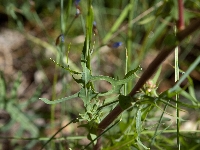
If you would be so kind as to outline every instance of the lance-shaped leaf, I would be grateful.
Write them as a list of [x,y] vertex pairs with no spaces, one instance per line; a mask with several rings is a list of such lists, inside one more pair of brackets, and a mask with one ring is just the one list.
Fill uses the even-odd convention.
[[60,103],[65,101],[70,100],[74,98],[78,97],[78,95],[80,91],[70,96],[59,99],[55,100],[51,101],[53,100],[49,100],[45,98],[40,98],[41,100],[47,104],[55,104]]

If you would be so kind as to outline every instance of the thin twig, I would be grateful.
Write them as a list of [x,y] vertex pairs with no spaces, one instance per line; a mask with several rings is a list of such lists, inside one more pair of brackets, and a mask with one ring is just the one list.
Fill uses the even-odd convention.
[[51,140],[55,138],[55,136],[65,128],[72,123],[76,122],[77,118],[76,118],[72,120],[64,126],[60,128],[57,132],[52,135],[50,139],[49,137],[49,141],[48,139],[43,146],[42,146],[40,150],[42,150]]

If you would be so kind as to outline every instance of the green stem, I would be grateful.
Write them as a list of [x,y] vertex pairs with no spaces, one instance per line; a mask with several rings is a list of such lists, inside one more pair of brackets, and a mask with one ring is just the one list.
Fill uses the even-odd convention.
[[[56,62],[57,62],[62,65],[63,65],[63,60],[62,62],[63,58],[64,50],[65,48],[64,43],[61,42],[61,47],[57,47],[58,52],[56,56]],[[53,100],[55,100],[57,96],[56,93],[56,86],[58,78],[58,67],[59,66],[55,65],[55,71],[53,83],[52,99]],[[61,8],[60,16],[60,20],[61,24],[60,29],[61,27],[61,33],[64,33],[64,6],[63,8],[64,4],[64,0],[60,0],[60,10]],[[51,125],[52,131],[54,127],[55,111],[55,105],[51,105]],[[55,145],[52,142],[51,148],[54,148]]]
[[[180,149],[180,145],[179,134],[180,136],[179,129],[180,125],[179,114],[179,102],[178,104],[179,98],[179,94],[176,94],[176,102],[177,100],[176,106],[177,110],[176,108],[176,115],[177,119],[176,120],[177,134],[177,143],[178,149]],[[176,83],[179,79],[179,71],[178,60],[178,56],[179,48],[178,45],[175,49],[175,81]],[[176,30],[175,31],[176,33]]]
[[162,122],[162,120],[167,108],[170,101],[170,99],[165,106],[159,120],[159,122],[155,130],[151,143],[151,145],[153,145],[156,137],[159,130],[158,130]]
[[[128,70],[128,62],[129,58],[128,57],[128,52],[126,48],[126,52],[125,56],[126,54],[125,59],[125,74],[127,74]],[[124,86],[124,95],[127,95],[127,87],[128,89],[127,82]]]
[[[133,50],[132,47],[132,31],[133,33],[132,29],[133,25],[131,21],[132,21],[133,18],[136,11],[134,10],[136,10],[136,6],[138,2],[136,1],[138,0],[130,0],[130,2],[132,9],[130,9],[129,15],[128,30],[128,34],[127,47],[129,59],[128,58],[127,67],[128,71],[131,70],[132,62],[132,57],[135,52],[134,48]],[[130,90],[132,86],[132,84],[130,81],[127,86],[128,90]]]

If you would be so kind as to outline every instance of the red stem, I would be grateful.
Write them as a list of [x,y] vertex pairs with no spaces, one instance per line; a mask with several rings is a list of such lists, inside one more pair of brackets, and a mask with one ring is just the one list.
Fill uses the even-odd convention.
[[183,0],[178,0],[178,19],[179,17],[178,24],[178,30],[180,31],[184,29],[185,28],[184,21],[184,7]]

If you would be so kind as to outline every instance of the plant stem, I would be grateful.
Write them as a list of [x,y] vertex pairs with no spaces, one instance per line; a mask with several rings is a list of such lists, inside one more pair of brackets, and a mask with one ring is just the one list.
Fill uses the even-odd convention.
[[[125,51],[126,49],[125,60],[125,74],[127,74],[128,70],[128,63],[129,59],[128,56],[128,52],[126,48]],[[124,95],[127,95],[127,82],[124,86]]]
[[178,30],[183,30],[185,28],[184,21],[184,11],[183,13],[184,9],[183,0],[178,0],[178,19],[179,17],[178,24]]
[[[185,28],[184,21],[184,11],[183,13],[184,9],[183,0],[178,0],[178,19],[179,17],[178,24],[178,30],[180,31],[184,29]],[[180,104],[176,103],[176,114],[177,120],[176,118],[177,130],[177,146],[179,150],[180,150],[180,146],[179,133],[180,135],[179,130],[180,125],[179,114],[179,105]],[[175,48],[175,82],[179,80],[179,73],[178,58],[178,52],[180,47],[179,46]],[[176,101],[180,100],[179,99],[179,94],[177,94],[176,97]],[[176,34],[176,29],[175,32]]]
[[[132,38],[133,34],[131,33],[133,33],[132,29],[133,25],[131,21],[132,21],[133,18],[136,11],[137,3],[138,3],[137,0],[130,0],[130,2],[132,9],[131,8],[129,12],[129,16],[128,20],[129,18],[128,27],[128,33],[127,46],[128,54],[129,58],[127,64],[127,68],[128,70],[126,71],[130,71],[131,69],[131,63],[133,54],[137,53],[135,52],[136,51],[132,49]],[[127,89],[130,90],[132,86],[130,81],[127,85]]]
[[[177,134],[177,143],[178,149],[180,149],[180,145],[179,134],[180,136],[179,129],[180,125],[179,114],[179,103],[178,105],[179,97],[179,93],[178,95],[177,93],[175,98],[177,102],[176,105],[176,120]],[[179,79],[179,72],[178,59],[178,55],[179,47],[178,45],[175,49],[175,81],[176,83]]]

